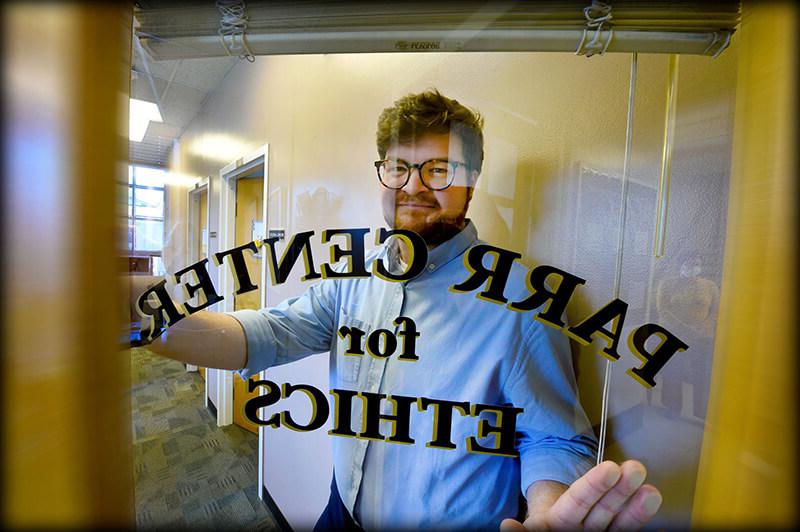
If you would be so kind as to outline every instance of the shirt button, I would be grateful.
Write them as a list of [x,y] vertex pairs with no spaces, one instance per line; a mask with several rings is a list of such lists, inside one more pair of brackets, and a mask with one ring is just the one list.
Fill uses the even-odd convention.
[[432,271],[436,268],[435,264],[429,264],[428,267],[429,270]]

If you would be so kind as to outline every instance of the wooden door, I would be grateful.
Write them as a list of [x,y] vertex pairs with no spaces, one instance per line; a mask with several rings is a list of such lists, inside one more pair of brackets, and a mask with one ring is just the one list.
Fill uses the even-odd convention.
[[[236,189],[235,246],[243,245],[253,240],[255,230],[259,229],[259,224],[263,224],[264,177],[255,177],[241,178],[236,181]],[[234,310],[261,308],[261,275],[262,259],[260,255],[253,255],[246,252],[245,259],[250,277],[260,288],[245,294],[234,296]],[[233,422],[238,425],[254,433],[258,433],[258,426],[247,419],[244,415],[244,407],[247,400],[256,396],[258,392],[248,393],[247,383],[238,376],[234,374],[233,403]]]

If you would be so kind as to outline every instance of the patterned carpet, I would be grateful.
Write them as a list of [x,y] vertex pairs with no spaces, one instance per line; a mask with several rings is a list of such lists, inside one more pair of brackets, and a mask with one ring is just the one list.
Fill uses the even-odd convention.
[[217,427],[215,418],[203,405],[204,382],[197,372],[187,373],[182,364],[154,354],[145,348],[132,348],[132,401],[135,485],[137,528],[142,529],[208,528],[221,529],[279,530],[278,526],[257,494],[257,436],[234,425]]

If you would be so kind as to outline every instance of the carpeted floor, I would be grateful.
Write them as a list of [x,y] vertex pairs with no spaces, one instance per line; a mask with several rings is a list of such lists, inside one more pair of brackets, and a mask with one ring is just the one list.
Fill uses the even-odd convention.
[[145,348],[132,348],[132,404],[136,509],[137,528],[144,529],[192,527],[278,530],[278,526],[257,494],[257,436],[234,425],[217,428],[215,419],[203,404],[204,382],[197,372],[187,373],[182,364],[154,354]]

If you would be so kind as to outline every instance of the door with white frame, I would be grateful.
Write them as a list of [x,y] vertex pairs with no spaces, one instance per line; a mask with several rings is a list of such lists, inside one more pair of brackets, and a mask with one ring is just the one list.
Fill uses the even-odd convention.
[[[219,249],[223,251],[256,240],[261,240],[266,237],[267,217],[267,197],[269,158],[268,144],[245,157],[241,157],[220,170]],[[258,285],[258,289],[241,295],[235,295],[234,277],[230,263],[225,259],[219,268],[220,285],[226,297],[221,303],[221,310],[227,312],[238,310],[263,308],[266,303],[266,286],[267,272],[262,252],[244,254],[248,272],[254,284]],[[251,432],[260,433],[257,426],[245,418],[242,414],[244,404],[251,394],[247,390],[247,384],[238,377],[234,378],[234,371],[210,370],[217,374],[217,425],[222,426],[234,423]]]
[[[222,168],[219,173],[219,213],[218,250],[223,251],[254,240],[262,240],[267,237],[269,194],[269,154],[268,143],[247,156],[238,159]],[[239,424],[245,429],[258,433],[258,474],[259,498],[264,499],[264,461],[265,427],[258,427],[242,417],[243,406],[248,399],[261,392],[248,393],[246,383],[232,371],[209,369],[209,383],[213,374],[216,388],[217,408],[217,426]],[[267,267],[263,249],[256,254],[245,253],[248,274],[253,282],[258,285],[258,290],[235,296],[234,276],[228,260],[219,266],[218,284],[226,297],[218,305],[218,310],[227,312],[248,308],[262,308],[266,306]],[[266,379],[265,371],[253,378]]]
[[[260,425],[258,431],[258,497],[267,502],[278,521],[295,530],[311,529],[327,502],[332,469],[332,452],[330,438],[324,430],[307,433],[291,431],[275,431]],[[268,236],[270,226],[285,227],[282,190],[277,187],[269,193],[268,164],[268,145],[249,156],[239,159],[220,170],[220,187],[219,250],[225,250]],[[267,306],[267,258],[256,255],[247,259],[248,272],[253,283],[259,285],[259,290],[233,297],[235,286],[230,264],[226,261],[220,268],[218,284],[226,298],[218,304],[218,310],[231,311],[243,308],[263,308]],[[247,399],[261,392],[261,388],[252,394],[246,394],[246,383],[231,371],[208,369],[218,376],[216,388],[218,425],[237,424],[237,417]],[[271,378],[281,382],[295,382],[299,379],[323,390],[328,382],[328,354],[319,354],[288,365],[270,369]],[[297,397],[286,399],[282,404],[301,418],[312,415],[310,403]],[[258,373],[257,379],[268,379],[266,370]],[[273,414],[267,409],[262,415]]]
[[[266,237],[267,217],[267,202],[263,201],[267,197],[268,181],[268,144],[249,155],[238,159],[221,168],[219,175],[220,192],[219,197],[219,251],[227,250],[254,240],[261,240]],[[261,250],[257,254],[245,253],[245,260],[250,277],[259,289],[236,296],[234,278],[230,263],[226,260],[219,266],[220,292],[226,295],[219,309],[226,312],[237,310],[262,308],[266,302],[266,269]],[[243,405],[250,396],[245,382],[234,376],[234,372],[223,370],[208,370],[216,376],[217,418],[218,427],[235,423],[247,430],[258,433],[261,441],[261,431],[242,415]]]

